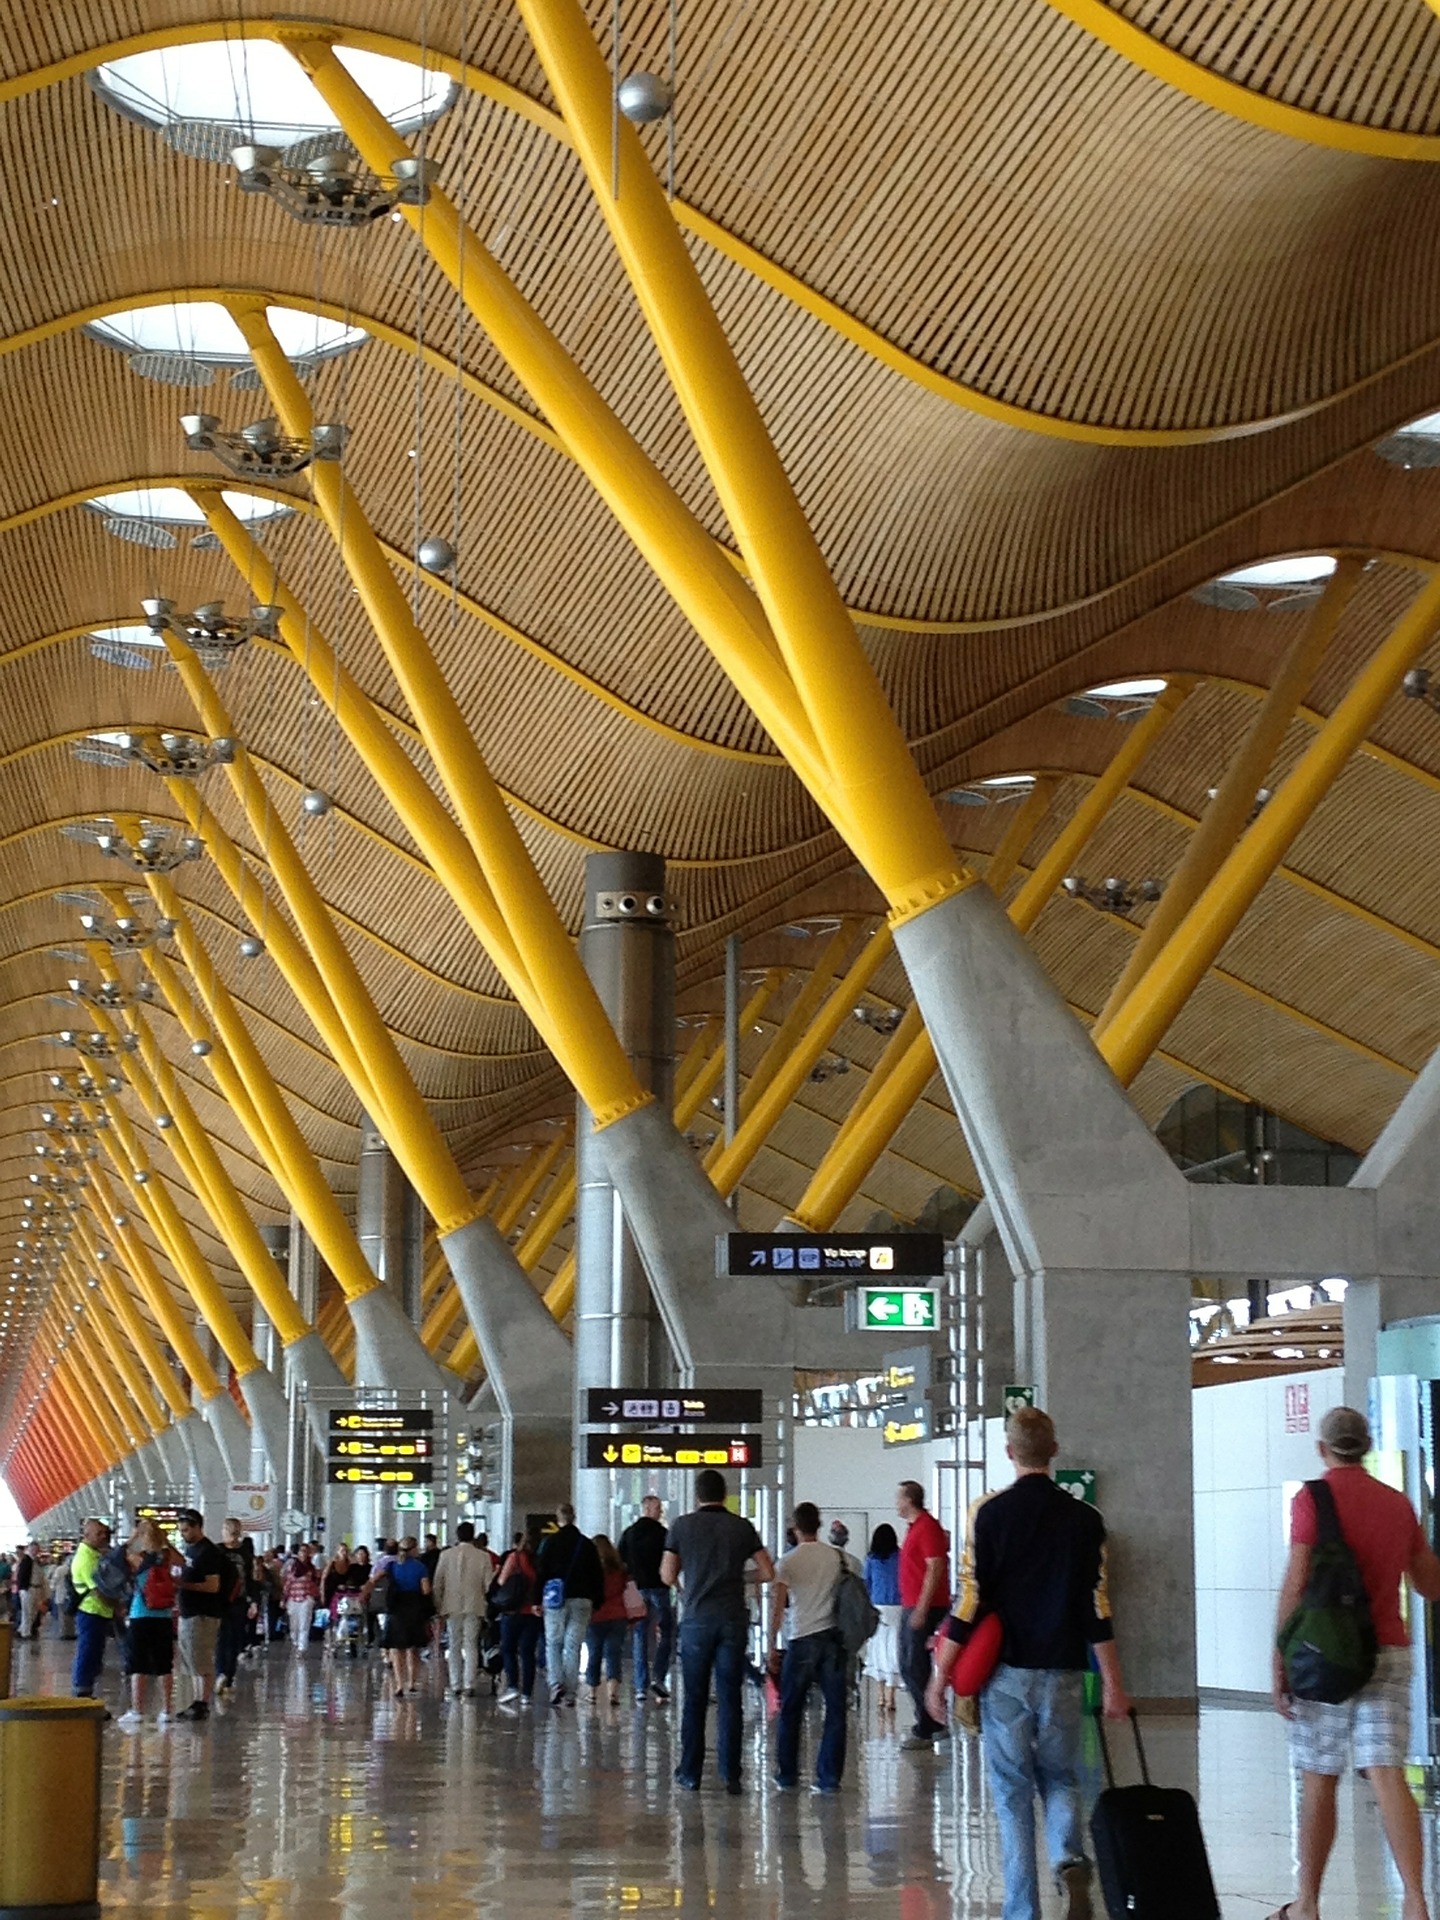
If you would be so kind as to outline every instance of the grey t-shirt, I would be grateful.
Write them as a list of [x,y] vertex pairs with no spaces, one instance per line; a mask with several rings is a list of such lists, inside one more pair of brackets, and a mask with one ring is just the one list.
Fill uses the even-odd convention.
[[746,1619],[748,1612],[743,1573],[747,1562],[764,1547],[752,1523],[722,1507],[705,1507],[680,1517],[670,1527],[665,1549],[678,1555],[681,1565],[683,1594],[687,1616],[698,1617]]
[[794,1640],[832,1629],[836,1626],[836,1599],[839,1580],[844,1567],[840,1552],[826,1544],[813,1541],[800,1543],[777,1562],[776,1577],[788,1590],[787,1624],[789,1640]]

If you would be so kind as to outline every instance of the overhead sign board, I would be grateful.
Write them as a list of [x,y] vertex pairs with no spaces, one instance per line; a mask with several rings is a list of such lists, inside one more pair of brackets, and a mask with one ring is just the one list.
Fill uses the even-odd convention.
[[936,1289],[919,1287],[881,1287],[859,1286],[846,1296],[846,1324],[849,1331],[894,1332],[900,1330],[929,1331],[938,1327],[939,1296]]
[[944,1273],[944,1240],[940,1234],[907,1231],[884,1234],[727,1233],[717,1236],[717,1273],[718,1277],[807,1276],[812,1278],[882,1274],[903,1279],[940,1278]]
[[425,1488],[401,1488],[396,1491],[395,1506],[397,1511],[425,1512],[433,1509],[435,1497],[432,1490]]
[[330,1462],[371,1462],[430,1460],[434,1457],[433,1439],[428,1435],[378,1438],[370,1437],[350,1438],[331,1434],[329,1444]]
[[136,1525],[146,1520],[152,1520],[164,1531],[172,1530],[178,1523],[178,1516],[182,1508],[177,1505],[153,1504],[141,1504],[133,1508]]
[[434,1467],[431,1461],[388,1464],[370,1462],[350,1463],[333,1459],[327,1463],[327,1483],[334,1485],[371,1486],[423,1486],[433,1483]]
[[649,1426],[674,1423],[744,1425],[763,1420],[763,1392],[759,1389],[690,1389],[661,1392],[651,1389],[588,1388],[586,1420],[592,1424],[635,1424]]
[[901,1396],[921,1397],[933,1384],[933,1356],[931,1347],[922,1345],[887,1352],[882,1359],[882,1378],[886,1390]]
[[883,1445],[886,1449],[928,1442],[932,1436],[931,1410],[928,1401],[921,1400],[888,1410],[882,1432]]
[[638,1432],[620,1434],[586,1433],[586,1467],[595,1469],[652,1468],[759,1468],[763,1463],[762,1438],[754,1434],[718,1434],[682,1435],[665,1432]]
[[337,1437],[380,1438],[433,1432],[435,1413],[429,1408],[394,1409],[343,1408],[329,1410],[328,1431],[333,1442]]

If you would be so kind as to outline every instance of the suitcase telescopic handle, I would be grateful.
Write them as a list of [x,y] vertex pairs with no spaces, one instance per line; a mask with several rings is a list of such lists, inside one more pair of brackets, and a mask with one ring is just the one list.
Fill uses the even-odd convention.
[[[1143,1783],[1148,1787],[1153,1784],[1150,1775],[1137,1712],[1132,1708],[1129,1715],[1129,1719],[1139,1761]],[[1108,1786],[1113,1789],[1117,1786],[1108,1743],[1105,1733],[1103,1713],[1096,1713],[1096,1723]]]

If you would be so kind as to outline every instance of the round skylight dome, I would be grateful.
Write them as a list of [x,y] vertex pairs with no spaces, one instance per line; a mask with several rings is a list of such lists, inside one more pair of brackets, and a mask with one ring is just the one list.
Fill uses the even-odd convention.
[[[154,305],[117,312],[89,324],[86,330],[107,344],[130,353],[175,356],[213,366],[251,366],[251,355],[239,328],[229,311],[218,302],[193,301]],[[268,321],[286,355],[293,360],[314,361],[357,347],[368,337],[362,328],[293,308],[271,305],[266,310]]]
[[[197,526],[205,524],[205,516],[195,500],[186,490],[176,487],[156,487],[114,492],[86,500],[86,506],[99,513],[134,521],[147,521],[170,526]],[[294,510],[285,503],[226,488],[220,497],[243,523],[259,523]]]
[[[285,148],[308,138],[337,135],[340,125],[299,64],[281,46],[269,40],[237,37],[150,50],[100,65],[89,76],[92,86],[109,104],[128,117],[168,134],[180,129],[219,129],[224,137],[216,143],[177,141],[179,145],[226,159],[235,133],[252,143]],[[336,57],[399,133],[409,134],[444,112],[456,97],[456,84],[443,74],[385,56],[336,47]]]

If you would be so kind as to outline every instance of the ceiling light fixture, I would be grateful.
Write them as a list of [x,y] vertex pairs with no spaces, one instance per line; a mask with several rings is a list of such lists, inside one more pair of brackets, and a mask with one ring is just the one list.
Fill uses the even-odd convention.
[[1134,883],[1112,875],[1099,884],[1088,883],[1080,874],[1070,874],[1062,880],[1063,890],[1072,898],[1084,901],[1098,911],[1118,915],[1128,914],[1137,905],[1156,902],[1163,894],[1163,883],[1151,877]]
[[376,175],[362,167],[349,149],[331,147],[295,164],[278,147],[250,144],[235,147],[230,155],[241,191],[267,195],[296,221],[324,226],[353,228],[367,225],[398,208],[427,206],[439,169],[434,160],[406,154],[393,159],[388,174]]
[[316,423],[305,437],[284,435],[274,417],[266,417],[237,431],[224,430],[218,415],[197,412],[179,417],[189,450],[214,453],[227,470],[239,477],[254,479],[285,479],[302,471],[314,461],[339,461],[347,441],[350,428],[337,422]]

